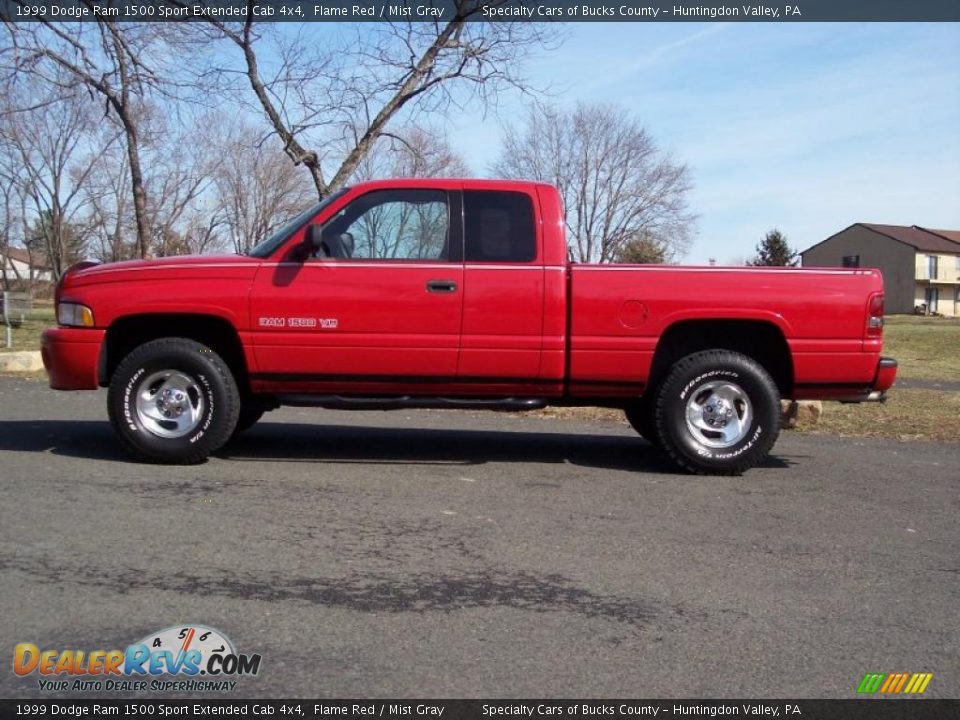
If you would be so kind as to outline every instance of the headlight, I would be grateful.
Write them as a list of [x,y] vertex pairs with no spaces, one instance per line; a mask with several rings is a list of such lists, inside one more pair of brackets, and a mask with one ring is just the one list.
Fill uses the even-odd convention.
[[71,327],[94,327],[94,318],[92,310],[86,306],[80,304],[67,302],[58,304],[57,320],[59,325]]

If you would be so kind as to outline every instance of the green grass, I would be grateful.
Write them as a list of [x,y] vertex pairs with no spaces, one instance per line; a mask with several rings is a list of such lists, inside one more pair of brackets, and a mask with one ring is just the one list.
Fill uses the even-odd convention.
[[884,335],[884,354],[896,358],[899,365],[898,376],[907,378],[960,381],[960,319],[905,316],[889,316],[886,320]]
[[12,328],[13,347],[8,349],[5,343],[6,326],[0,322],[0,352],[36,351],[40,349],[40,337],[43,330],[56,324],[52,304],[42,304],[35,307],[27,321],[21,326]]

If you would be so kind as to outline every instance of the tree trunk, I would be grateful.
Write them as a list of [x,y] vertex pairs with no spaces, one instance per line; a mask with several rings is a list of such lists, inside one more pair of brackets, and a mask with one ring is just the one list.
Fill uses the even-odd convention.
[[[135,221],[136,221],[138,254],[140,258],[147,258],[150,248],[149,227],[147,219],[147,201],[139,155],[139,144],[136,129],[131,127],[127,132],[127,146],[133,194]],[[128,123],[124,122],[125,127],[128,127]]]

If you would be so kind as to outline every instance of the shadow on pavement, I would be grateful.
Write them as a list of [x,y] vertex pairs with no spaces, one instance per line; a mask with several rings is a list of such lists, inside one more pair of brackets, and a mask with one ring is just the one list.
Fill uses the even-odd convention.
[[[496,462],[564,463],[604,469],[676,474],[676,469],[656,448],[638,437],[512,431],[346,426],[314,424],[263,422],[230,442],[215,455],[229,461],[396,464],[447,464],[468,466]],[[123,451],[108,422],[84,421],[0,421],[0,451],[41,452],[84,459],[135,462]],[[788,459],[771,456],[760,467],[785,468],[792,464]]]

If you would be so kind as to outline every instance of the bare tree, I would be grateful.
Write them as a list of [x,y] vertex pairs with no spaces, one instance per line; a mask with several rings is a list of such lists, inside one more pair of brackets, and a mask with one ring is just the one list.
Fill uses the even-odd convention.
[[[151,91],[159,92],[169,80],[155,67],[165,55],[163,48],[174,29],[159,23],[118,23],[108,19],[99,19],[94,22],[56,22],[44,19],[37,22],[3,24],[9,41],[0,52],[0,63],[12,71],[9,80],[25,75],[40,79],[60,93],[74,93],[78,84],[103,100],[107,112],[122,128],[125,139],[137,234],[138,255],[147,256],[150,244],[147,197],[140,150],[140,117],[144,101]],[[89,13],[96,4],[93,0],[79,0]],[[23,107],[40,106],[37,102]]]
[[429,130],[419,126],[412,126],[390,133],[384,133],[372,148],[370,153],[359,163],[351,180],[368,180],[395,177],[468,177],[471,173],[470,168],[462,157],[453,150],[442,133]]
[[[410,121],[419,111],[439,111],[477,99],[485,107],[494,104],[498,93],[508,88],[529,89],[522,73],[526,56],[532,48],[548,46],[559,36],[550,24],[470,22],[485,6],[502,4],[506,0],[453,0],[454,17],[445,22],[369,23],[351,37],[336,43],[305,42],[301,35],[255,23],[253,11],[259,0],[247,0],[248,19],[241,24],[208,19],[213,36],[231,44],[243,57],[245,80],[269,126],[294,164],[307,167],[319,198],[346,184],[392,122],[402,114]],[[229,64],[211,73],[223,80],[235,77]]]
[[[84,196],[80,191],[93,169],[97,155],[88,145],[92,128],[91,108],[84,98],[69,96],[57,98],[43,95],[39,91],[29,96],[35,106],[23,111],[29,101],[24,97],[9,93],[5,95],[0,113],[6,120],[0,128],[0,141],[15,158],[18,167],[10,173],[12,185],[20,192],[24,210],[28,205],[35,222],[23,236],[24,244],[32,250],[37,242],[41,243],[54,277],[58,278],[78,254],[83,238],[78,236],[79,215],[85,204]],[[24,211],[20,214],[26,224],[28,213]]]
[[292,217],[304,210],[314,197],[300,179],[296,169],[279,151],[264,143],[264,137],[249,126],[241,124],[233,128],[227,143],[221,148],[222,159],[217,169],[214,181],[217,204],[223,213],[223,222],[236,253],[247,254],[255,245]]
[[493,168],[495,173],[505,177],[547,181],[557,186],[564,200],[571,258],[578,262],[612,262],[633,244],[644,243],[648,252],[653,248],[666,261],[676,260],[686,252],[693,234],[695,217],[688,209],[687,198],[691,185],[689,170],[660,149],[646,130],[623,110],[603,105],[578,105],[572,112],[550,107],[534,108],[529,112],[525,129],[507,128],[501,153]]
[[[218,132],[220,120],[209,115],[201,115],[184,122],[174,123],[158,108],[146,106],[142,114],[142,153],[145,160],[144,184],[147,190],[146,216],[150,235],[150,253],[160,257],[194,252],[197,246],[209,246],[220,219],[213,218],[208,222],[198,224],[197,212],[208,190],[212,189],[215,175],[221,162],[224,148]],[[195,236],[195,232],[201,232],[201,238]]]
[[130,259],[137,256],[137,246],[135,238],[135,223],[132,216],[131,190],[126,150],[114,143],[99,154],[93,171],[82,188],[88,204],[87,233],[90,240],[88,251],[91,256],[103,262],[113,262]]
[[8,251],[12,244],[14,237],[14,227],[20,223],[16,212],[17,202],[17,197],[13,180],[6,172],[5,164],[0,159],[0,196],[2,196],[2,205],[0,205],[0,281],[4,290],[10,290],[10,285],[8,275],[8,265],[13,274],[17,272],[14,264],[8,260]]

